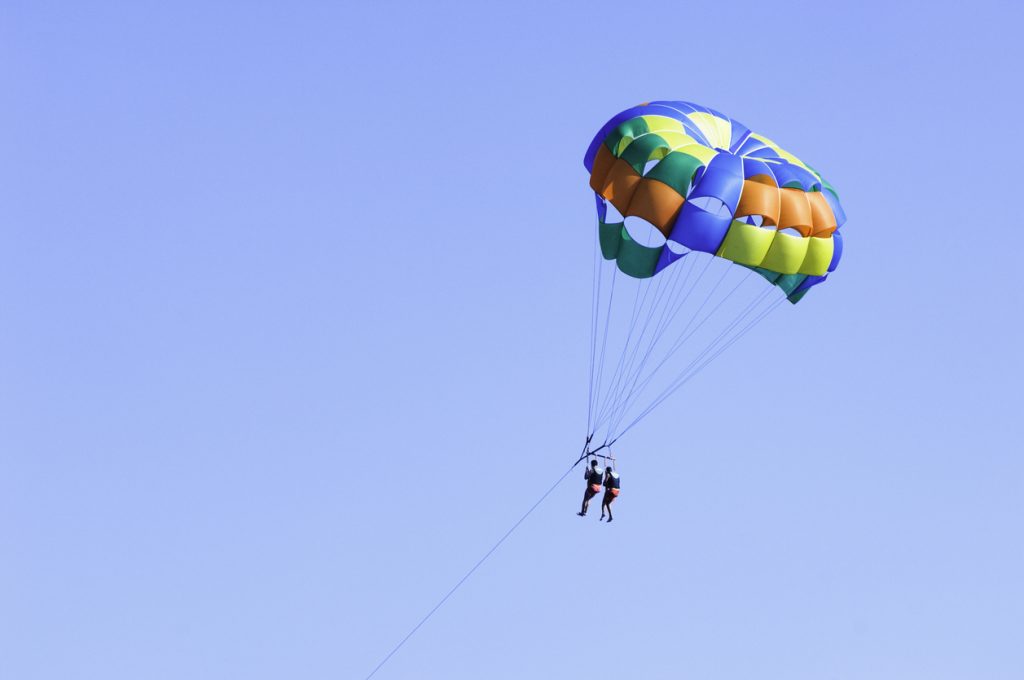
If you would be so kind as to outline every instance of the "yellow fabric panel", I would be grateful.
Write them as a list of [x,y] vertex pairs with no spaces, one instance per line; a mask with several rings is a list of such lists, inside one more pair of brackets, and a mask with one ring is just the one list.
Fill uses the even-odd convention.
[[[688,144],[698,144],[703,146],[699,141],[688,135],[681,121],[663,116],[651,115],[640,116],[646,123],[649,129],[648,133],[658,134],[664,138],[675,148]],[[713,145],[723,148],[727,148],[731,139],[732,127],[731,122],[713,115],[701,112],[687,115],[705,135]],[[701,119],[695,119],[694,115],[699,115]],[[713,157],[714,150],[708,149]],[[706,161],[710,159],[701,159]]]
[[784,150],[771,140],[757,133],[753,133],[751,137],[756,139],[775,151],[780,157],[784,158],[790,162],[803,168],[817,177],[818,175],[801,161],[801,160],[792,154]]
[[776,144],[771,140],[758,133],[752,133],[750,137],[759,141],[763,144],[776,151],[780,150],[777,144]]
[[681,121],[663,116],[649,115],[639,117],[647,124],[648,132],[644,134],[657,134],[666,140],[673,148],[689,144],[699,144],[698,140],[688,135]]
[[719,139],[721,142],[720,147],[724,149],[729,149],[731,143],[732,131],[732,121],[716,117]]
[[767,269],[784,274],[796,273],[800,270],[807,253],[810,239],[777,232],[766,256],[760,266]]
[[740,264],[760,266],[767,254],[777,233],[775,229],[759,227],[739,221],[733,221],[721,246],[716,255]]
[[696,143],[694,144],[688,144],[678,147],[673,147],[672,151],[685,153],[696,158],[706,165],[718,154],[715,150],[701,144]]
[[831,236],[823,238],[813,236],[806,239],[809,243],[806,255],[798,273],[812,275],[822,275],[826,273],[834,252],[834,242]]
[[703,112],[695,112],[685,114],[701,131],[713,146],[721,148],[728,148],[730,139],[730,135],[731,125],[714,115]]
[[651,132],[655,132],[661,130],[675,130],[685,132],[685,129],[681,121],[670,117],[654,115],[644,115],[639,117],[644,121]]
[[[618,143],[615,150],[615,155],[620,156],[631,143],[647,135],[654,134],[662,138],[668,143],[670,148],[699,144],[698,140],[688,135],[681,121],[663,116],[648,115],[640,117],[648,126],[648,131],[634,137],[625,135]],[[667,151],[659,149],[653,153],[652,158],[663,158]]]
[[678,130],[655,130],[647,134],[656,134],[666,140],[670,147],[674,148],[689,145],[700,144],[696,140],[688,135],[684,131]]

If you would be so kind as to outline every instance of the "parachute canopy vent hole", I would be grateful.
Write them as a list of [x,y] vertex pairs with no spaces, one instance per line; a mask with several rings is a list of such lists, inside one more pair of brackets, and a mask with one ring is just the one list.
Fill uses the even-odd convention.
[[664,245],[666,241],[666,237],[653,225],[640,217],[630,216],[625,218],[625,228],[627,232],[633,240],[642,245],[652,247],[658,247]]
[[691,252],[691,249],[676,241],[668,240],[667,245],[668,248],[673,254],[681,256],[685,255]]
[[607,214],[606,212],[605,222],[611,224],[623,222],[624,218],[614,205],[609,200],[606,203]]
[[731,210],[719,198],[712,196],[704,196],[690,199],[690,203],[700,209],[713,215],[722,216],[727,216],[731,214]]

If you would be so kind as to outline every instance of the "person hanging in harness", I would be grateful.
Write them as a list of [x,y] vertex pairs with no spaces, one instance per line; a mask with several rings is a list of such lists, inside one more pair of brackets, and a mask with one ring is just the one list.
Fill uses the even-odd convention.
[[587,483],[582,505],[581,510],[578,514],[580,516],[585,516],[588,509],[590,500],[599,493],[602,484],[603,478],[602,474],[598,466],[598,460],[594,459],[591,463],[590,468],[586,469],[584,473],[584,477]]
[[618,497],[620,490],[620,478],[617,472],[616,473],[610,465],[605,470],[603,484],[605,491],[602,503],[602,510],[601,519],[604,519],[606,510],[608,518],[607,523],[612,521],[611,503]]

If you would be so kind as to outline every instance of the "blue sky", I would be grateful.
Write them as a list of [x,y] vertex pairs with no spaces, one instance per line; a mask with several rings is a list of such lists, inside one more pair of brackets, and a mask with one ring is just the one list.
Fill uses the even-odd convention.
[[581,159],[593,133],[614,113],[646,99],[688,99],[722,110],[812,163],[839,189],[848,218],[842,268],[796,307],[779,310],[629,434],[618,450],[625,487],[613,526],[574,516],[583,482],[565,482],[376,677],[383,678],[684,678],[1015,679],[1023,666],[1024,592],[1021,315],[1016,220],[1021,10],[1011,3],[770,4],[136,3],[6,2],[0,12],[0,677],[39,679],[361,678],[576,457],[585,429],[593,208]]

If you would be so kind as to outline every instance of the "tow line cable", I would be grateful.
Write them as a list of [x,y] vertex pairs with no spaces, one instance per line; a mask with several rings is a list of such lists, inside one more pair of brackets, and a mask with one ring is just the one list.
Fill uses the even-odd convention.
[[377,665],[364,680],[370,680],[432,616],[509,537],[581,462],[598,451],[608,447],[610,443],[604,444],[593,451],[589,450],[592,434],[587,439],[583,451],[573,465],[555,481],[552,485],[501,537],[421,619],[405,636]]

